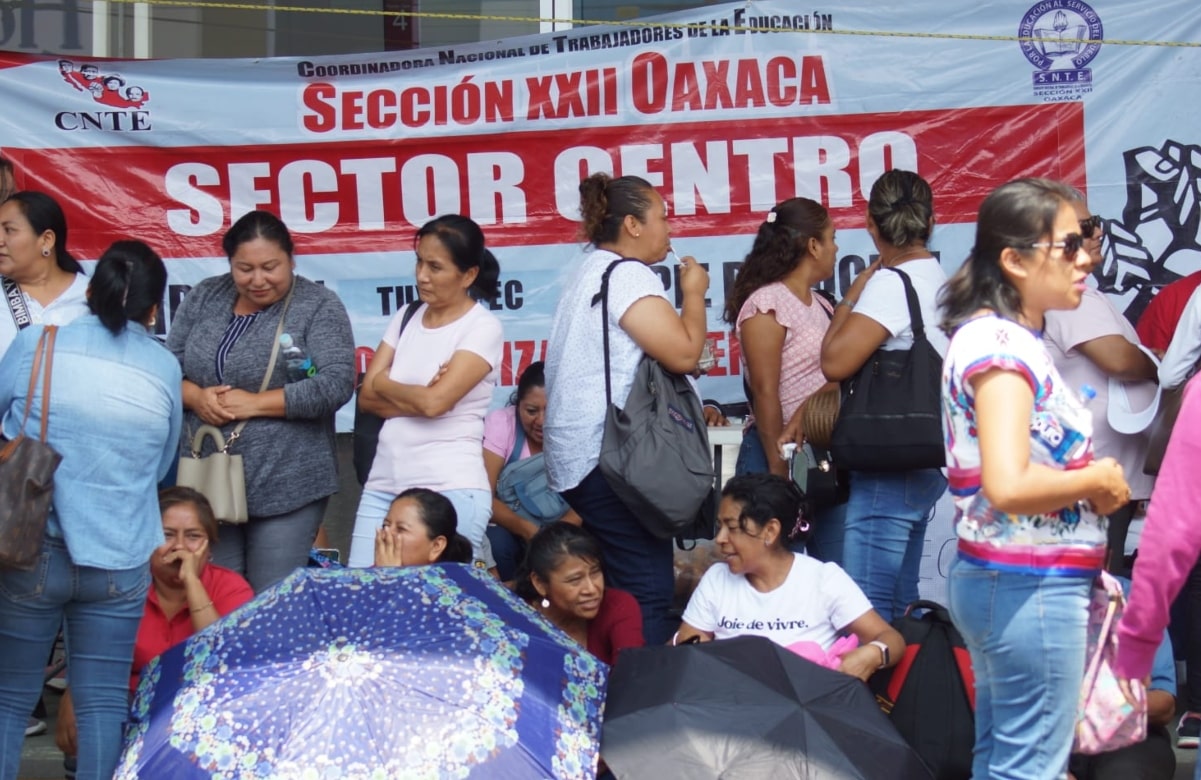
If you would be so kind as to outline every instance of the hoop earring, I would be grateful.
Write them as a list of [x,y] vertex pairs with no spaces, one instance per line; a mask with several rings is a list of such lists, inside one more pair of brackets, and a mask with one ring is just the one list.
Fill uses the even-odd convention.
[[45,257],[49,257],[50,255],[50,250],[43,248],[41,252],[42,256]]

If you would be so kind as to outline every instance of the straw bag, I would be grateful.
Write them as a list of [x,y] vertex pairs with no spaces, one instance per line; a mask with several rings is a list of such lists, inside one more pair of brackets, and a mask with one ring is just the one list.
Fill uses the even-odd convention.
[[[242,524],[249,520],[244,468],[242,456],[230,453],[229,449],[240,436],[249,420],[242,420],[226,440],[219,428],[209,425],[201,425],[192,438],[190,454],[181,457],[178,466],[176,485],[194,488],[208,499],[218,520],[230,524]],[[279,352],[285,319],[295,287],[294,280],[281,311],[266,372],[258,392],[265,392],[269,386]],[[202,458],[200,454],[206,437],[213,437],[217,451]]]
[[1096,754],[1112,751],[1143,741],[1147,734],[1147,708],[1145,688],[1141,680],[1130,680],[1130,686],[1135,698],[1135,704],[1129,703],[1120,688],[1113,668],[1118,642],[1117,625],[1125,605],[1125,599],[1121,585],[1113,576],[1103,572],[1094,581],[1090,595],[1085,676],[1081,688],[1073,753]]
[[[41,553],[43,538],[53,493],[53,477],[62,457],[46,443],[50,401],[53,354],[57,326],[47,326],[39,338],[34,357],[20,430],[14,439],[6,443],[0,451],[0,566],[13,569],[30,570],[35,566]],[[44,356],[39,439],[25,437],[25,429]]]
[[802,429],[805,440],[820,449],[829,449],[834,426],[837,420],[841,403],[841,388],[835,384],[811,395],[806,402],[802,417]]

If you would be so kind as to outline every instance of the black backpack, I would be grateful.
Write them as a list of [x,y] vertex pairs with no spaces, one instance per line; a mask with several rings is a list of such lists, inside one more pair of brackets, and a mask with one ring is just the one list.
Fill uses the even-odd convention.
[[936,602],[921,600],[912,603],[904,614],[891,623],[907,643],[905,651],[897,666],[876,673],[871,680],[871,686],[881,707],[904,738],[926,763],[937,780],[968,780],[971,776],[974,729],[975,689],[970,657],[961,635],[952,623],[948,610]]
[[[364,375],[359,374],[356,381],[355,406],[352,443],[353,463],[358,483],[362,486],[367,480],[376,454],[378,439],[384,420],[371,412],[363,411],[357,403]],[[423,302],[416,300],[407,305],[402,317],[399,333],[402,333]]]

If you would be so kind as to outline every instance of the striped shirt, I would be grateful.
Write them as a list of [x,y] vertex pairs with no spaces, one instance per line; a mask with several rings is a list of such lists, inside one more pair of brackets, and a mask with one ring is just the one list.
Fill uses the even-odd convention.
[[232,315],[216,351],[215,366],[218,382],[224,385],[224,366],[227,355],[239,339],[251,326],[261,312],[255,312],[247,315]]

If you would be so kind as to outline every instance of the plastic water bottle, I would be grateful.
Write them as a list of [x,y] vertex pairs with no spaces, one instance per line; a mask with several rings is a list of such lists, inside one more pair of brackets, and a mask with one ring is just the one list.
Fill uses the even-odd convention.
[[[1078,431],[1073,430],[1065,439],[1061,447],[1065,455],[1069,468],[1081,468],[1093,460],[1092,454],[1087,452],[1088,440]],[[1080,405],[1080,409],[1072,413],[1081,415],[1089,416],[1088,405],[1097,395],[1096,388],[1086,384],[1077,391],[1076,398]]]
[[282,359],[285,365],[287,382],[294,382],[302,380],[316,374],[316,368],[311,359],[295,342],[292,336],[287,333],[282,333],[279,338]]

